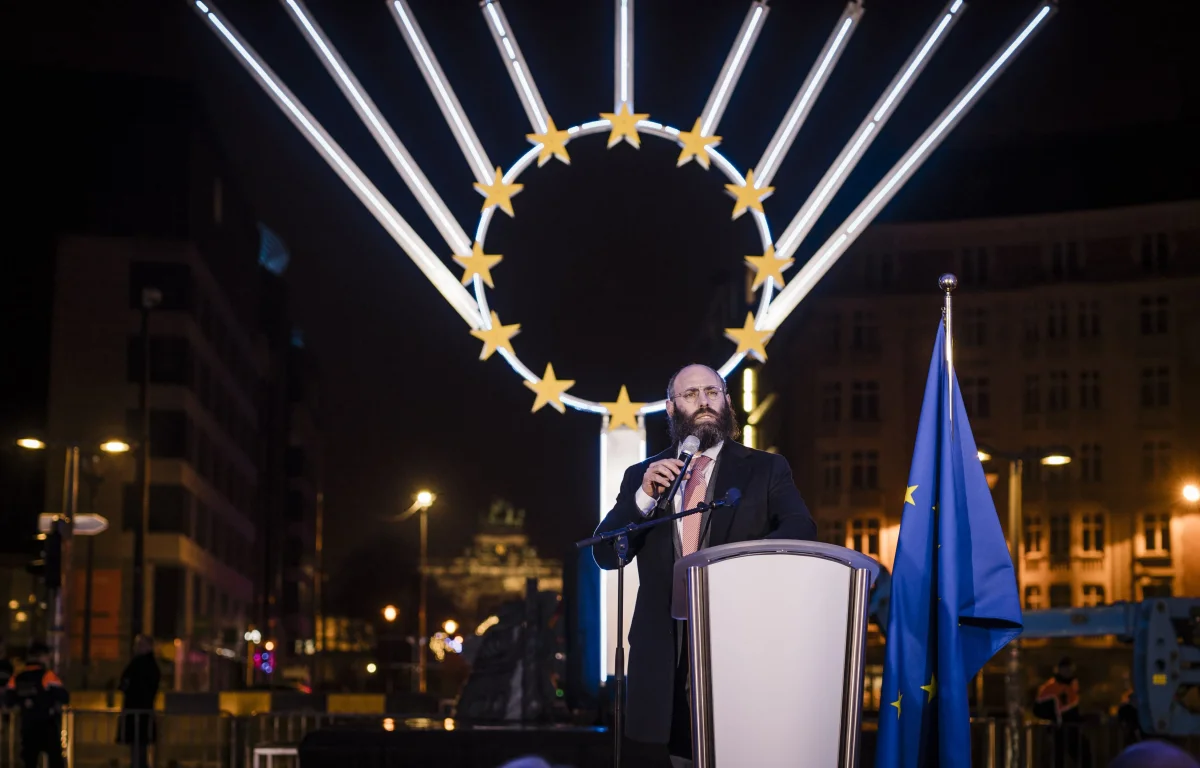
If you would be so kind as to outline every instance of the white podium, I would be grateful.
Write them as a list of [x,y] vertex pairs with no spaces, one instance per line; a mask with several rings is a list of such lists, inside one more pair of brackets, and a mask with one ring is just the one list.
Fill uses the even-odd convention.
[[869,591],[880,569],[876,560],[850,549],[817,542],[792,540],[760,540],[723,545],[699,551],[678,561],[674,566],[673,616],[687,620],[690,657],[693,759],[697,768],[785,767],[794,768],[856,768],[863,693],[863,673]]

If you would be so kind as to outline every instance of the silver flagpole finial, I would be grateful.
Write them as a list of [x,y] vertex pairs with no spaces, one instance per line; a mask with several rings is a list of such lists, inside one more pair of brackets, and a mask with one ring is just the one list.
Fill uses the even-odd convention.
[[945,350],[947,370],[947,407],[952,431],[953,429],[953,415],[954,411],[953,390],[954,375],[953,362],[952,305],[952,293],[957,287],[957,277],[950,273],[944,273],[939,279],[939,287],[944,291],[944,305],[943,309],[945,324]]

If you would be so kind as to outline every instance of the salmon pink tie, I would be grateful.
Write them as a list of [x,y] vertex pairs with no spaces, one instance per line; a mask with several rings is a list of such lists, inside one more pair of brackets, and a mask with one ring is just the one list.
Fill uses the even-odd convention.
[[[707,491],[707,482],[704,476],[704,471],[713,459],[702,454],[694,459],[689,468],[689,475],[684,488],[684,506],[680,511],[692,509],[705,500]],[[682,539],[682,554],[685,556],[696,552],[699,548],[702,519],[702,512],[683,518]]]

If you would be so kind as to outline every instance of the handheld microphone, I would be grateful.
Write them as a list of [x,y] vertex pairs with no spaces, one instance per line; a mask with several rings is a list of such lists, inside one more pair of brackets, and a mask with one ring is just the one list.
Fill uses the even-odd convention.
[[673,499],[686,475],[691,461],[694,455],[699,450],[700,440],[695,435],[691,435],[682,441],[679,458],[684,462],[681,470],[672,482],[667,491],[660,496],[656,505],[656,511],[665,511],[669,509]]

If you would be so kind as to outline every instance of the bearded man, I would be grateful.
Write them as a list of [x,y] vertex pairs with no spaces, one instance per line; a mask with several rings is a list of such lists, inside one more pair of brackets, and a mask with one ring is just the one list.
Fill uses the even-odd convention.
[[[651,528],[629,539],[629,558],[637,560],[640,585],[630,631],[625,733],[633,740],[667,745],[674,765],[688,766],[691,759],[689,664],[685,624],[671,616],[673,566],[677,559],[703,548],[734,542],[770,538],[815,540],[816,526],[794,483],[789,464],[781,455],[751,449],[735,442],[740,433],[726,384],[715,370],[702,365],[688,365],[668,381],[666,409],[672,446],[663,452],[626,470],[616,503],[597,529],[600,534],[655,516],[660,494],[665,493],[684,465],[678,457],[681,441],[694,434],[701,442],[666,514],[694,508],[699,502],[722,498],[733,487],[742,493],[737,508],[721,508]],[[612,546],[593,547],[595,560],[602,569],[618,568],[618,557]]]

